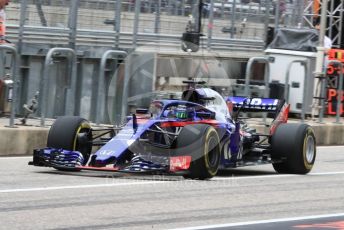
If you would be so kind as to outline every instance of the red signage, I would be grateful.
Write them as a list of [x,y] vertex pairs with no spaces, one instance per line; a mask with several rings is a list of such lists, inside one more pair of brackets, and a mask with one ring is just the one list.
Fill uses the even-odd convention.
[[[340,71],[344,72],[340,65],[336,64],[337,63],[333,63],[328,66],[327,71],[327,102],[328,100],[327,113],[329,115],[336,115],[337,107],[337,100],[338,96]],[[331,60],[337,60],[343,63],[344,63],[344,50],[336,49],[331,49],[328,53],[328,59]],[[340,96],[341,107],[340,105],[340,114],[343,115],[344,113],[344,99],[343,90]],[[344,84],[342,89],[344,90]]]

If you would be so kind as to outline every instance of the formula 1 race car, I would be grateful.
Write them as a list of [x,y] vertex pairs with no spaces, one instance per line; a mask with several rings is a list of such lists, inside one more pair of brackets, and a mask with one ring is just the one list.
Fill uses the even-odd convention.
[[[127,123],[119,129],[115,128],[99,129],[92,128],[89,122],[83,118],[66,116],[57,118],[49,132],[47,143],[47,148],[34,150],[33,159],[29,164],[36,166],[46,166],[68,171],[91,170],[122,172],[139,172],[182,175],[186,178],[197,179],[209,179],[216,175],[219,169],[262,164],[272,164],[277,173],[305,174],[311,171],[316,157],[316,141],[313,130],[307,124],[287,124],[289,109],[289,105],[283,100],[267,98],[224,97],[212,89],[197,87],[204,82],[187,81],[189,88],[183,92],[181,100],[153,100],[149,109],[137,109],[135,114],[127,118]],[[258,133],[247,125],[248,118],[241,118],[240,114],[250,112],[266,112],[273,120],[267,134]]]

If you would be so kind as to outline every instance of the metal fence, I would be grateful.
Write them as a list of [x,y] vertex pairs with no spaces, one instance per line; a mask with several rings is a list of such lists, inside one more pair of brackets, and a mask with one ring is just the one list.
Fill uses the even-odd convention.
[[[325,1],[321,0],[302,0],[296,1],[280,0],[276,0],[274,5],[275,23],[274,28],[283,27],[312,28],[315,20],[320,16],[320,12],[322,5]],[[327,18],[326,33],[329,38],[331,38],[334,47],[343,47],[343,26],[344,4],[343,0],[327,0]]]
[[[28,0],[13,0],[7,8],[8,20],[7,24],[15,28],[20,25],[21,18],[27,34],[34,28],[39,28],[44,31],[55,30],[55,37],[65,38],[64,32],[76,29],[75,35],[88,33],[102,32],[117,38],[113,33],[122,34],[128,33],[133,35],[133,46],[137,45],[135,38],[140,34],[151,34],[164,36],[169,35],[179,38],[184,31],[189,20],[195,20],[198,14],[198,0],[126,0],[122,1],[112,0]],[[319,12],[314,12],[314,2],[322,2],[318,0],[295,1],[289,0],[210,0],[204,0],[204,5],[201,13],[203,17],[202,33],[206,36],[208,44],[219,43],[218,39],[222,40],[227,39],[226,44],[232,39],[264,41],[266,38],[268,26],[275,27],[312,27],[313,21]],[[335,48],[339,46],[342,38],[337,35],[342,33],[343,10],[343,2],[329,1],[328,24],[328,35],[333,39]],[[17,35],[10,30],[10,38],[16,41]],[[114,44],[120,41],[115,39]],[[159,41],[159,36],[154,39]]]
[[[194,23],[197,16],[197,0],[129,0],[125,1],[105,0],[12,0],[10,4],[6,9],[7,15],[8,39],[17,44],[18,54],[21,58],[19,82],[19,89],[17,110],[20,110],[20,106],[33,96],[37,90],[43,90],[39,86],[43,78],[42,73],[44,69],[44,57],[51,48],[56,47],[72,48],[76,53],[78,64],[77,82],[80,86],[75,110],[80,115],[95,121],[97,113],[92,109],[97,105],[97,97],[99,77],[99,67],[100,59],[107,50],[112,49],[130,50],[144,46],[149,49],[157,46],[160,50],[180,50],[180,38],[185,29],[188,22]],[[315,13],[307,14],[311,1],[264,0],[259,1],[231,0],[226,1],[214,0],[204,0],[205,4],[201,13],[203,17],[202,38],[201,46],[209,51],[214,51],[218,53],[228,51],[235,51],[236,58],[242,62],[246,62],[250,56],[248,51],[257,51],[262,53],[269,26],[302,26],[309,27]],[[67,77],[70,67],[56,56],[56,63],[51,69],[51,91],[57,93],[48,99],[47,118],[65,114],[65,88],[69,83]],[[131,65],[140,68],[136,71],[131,70],[123,72],[134,72],[130,75],[133,80],[130,93],[139,91],[146,92],[148,88],[153,89],[155,78],[172,76],[159,75],[157,70],[165,68],[155,66],[160,63],[160,59],[148,55],[151,60],[144,69],[138,65]],[[342,9],[340,14],[335,14],[332,18],[334,22],[340,25],[338,18],[342,18]],[[142,76],[148,76],[144,81],[148,85],[142,86]],[[142,71],[153,73],[149,75],[141,75]],[[148,57],[136,60],[139,64]],[[0,68],[0,75],[2,75],[5,68]],[[225,70],[226,74],[230,76],[229,71]],[[140,86],[140,90],[132,86]],[[106,73],[110,76],[115,73]],[[130,97],[136,98],[131,93]]]
[[[25,0],[21,1],[13,1],[7,8],[8,20],[7,24],[15,28],[20,25],[20,19],[24,17],[23,24],[27,32],[32,28],[42,28],[46,30],[55,29],[56,32],[60,31],[61,38],[64,38],[64,30],[76,29],[77,31],[130,33],[134,35],[134,46],[135,44],[135,37],[139,34],[152,34],[165,36],[168,35],[180,37],[184,31],[189,20],[193,20],[197,17],[198,1],[180,0],[176,1],[154,0],[131,0],[125,1],[103,0],[56,0],[52,1],[46,0]],[[267,18],[272,18],[272,5],[266,0],[267,5],[259,4],[229,3],[222,1],[211,0],[206,2],[201,13],[203,17],[203,34],[210,39],[214,38],[227,39],[245,39],[263,41],[265,34],[265,29],[268,23]],[[13,40],[17,36],[12,36]]]

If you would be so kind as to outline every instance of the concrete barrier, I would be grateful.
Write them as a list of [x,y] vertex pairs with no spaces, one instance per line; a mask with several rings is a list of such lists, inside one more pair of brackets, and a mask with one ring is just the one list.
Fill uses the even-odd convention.
[[5,127],[0,127],[0,156],[28,155],[32,154],[33,149],[45,147],[49,129],[48,128],[30,127],[9,128]]
[[314,130],[317,142],[317,145],[344,145],[344,125],[333,124],[334,123],[330,124],[316,124],[312,125],[312,126]]

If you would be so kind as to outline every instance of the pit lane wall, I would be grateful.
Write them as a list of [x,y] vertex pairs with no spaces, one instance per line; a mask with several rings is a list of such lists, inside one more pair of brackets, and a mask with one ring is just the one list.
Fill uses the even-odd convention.
[[12,128],[0,126],[0,156],[4,156],[27,155],[31,155],[33,150],[33,149],[45,147],[49,129],[50,128],[33,127],[35,126],[29,127],[23,127]]
[[[9,128],[4,126],[6,125],[2,124],[0,126],[0,156],[11,156],[28,155],[32,155],[33,149],[45,147],[49,130],[49,127],[46,128],[34,126],[17,126],[17,128]],[[344,145],[344,124],[336,124],[331,121],[326,121],[326,123],[315,123],[311,122],[309,123],[314,129],[317,140],[317,145]],[[262,125],[256,125],[251,127],[256,128],[258,132],[264,132],[266,128]]]

